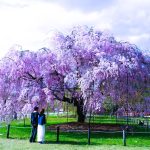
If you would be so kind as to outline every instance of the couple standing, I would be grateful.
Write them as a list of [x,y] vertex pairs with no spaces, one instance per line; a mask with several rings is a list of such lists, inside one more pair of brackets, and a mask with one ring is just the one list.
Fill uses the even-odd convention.
[[34,107],[34,110],[31,114],[31,120],[32,130],[30,140],[30,142],[35,142],[36,136],[37,134],[37,141],[40,143],[44,143],[45,134],[45,130],[46,118],[44,113],[44,109],[41,110],[39,114],[38,109],[38,107]]

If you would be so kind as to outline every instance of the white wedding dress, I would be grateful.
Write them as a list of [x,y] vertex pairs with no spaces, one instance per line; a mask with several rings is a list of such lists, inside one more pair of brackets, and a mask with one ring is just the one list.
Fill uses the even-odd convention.
[[43,125],[39,125],[38,123],[37,134],[37,140],[38,142],[42,142],[43,143],[45,139],[45,124]]

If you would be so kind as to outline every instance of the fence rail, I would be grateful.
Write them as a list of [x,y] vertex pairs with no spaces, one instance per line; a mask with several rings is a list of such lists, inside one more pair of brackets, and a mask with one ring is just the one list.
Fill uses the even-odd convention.
[[[87,135],[87,142],[90,146],[91,142],[90,140],[91,138],[91,133],[97,133],[112,134],[118,133],[122,134],[123,144],[123,146],[126,146],[127,144],[126,140],[127,138],[127,134],[150,134],[150,132],[138,132],[132,131],[132,132],[124,130],[116,131],[107,131],[97,130],[93,130],[90,128],[87,129],[89,130],[76,130],[72,129],[66,130],[60,128],[60,126],[56,126],[58,127],[56,129],[52,129],[49,131],[56,131],[56,142],[59,143],[60,141],[61,130],[63,132],[68,132],[81,133],[81,132],[83,133],[87,133],[88,137]],[[10,129],[16,128],[17,129],[31,129],[31,127],[24,127],[14,126],[6,125],[4,126],[0,126],[0,128],[5,128],[7,129],[6,136],[8,139],[10,136]],[[0,133],[0,135],[4,135],[2,134]]]

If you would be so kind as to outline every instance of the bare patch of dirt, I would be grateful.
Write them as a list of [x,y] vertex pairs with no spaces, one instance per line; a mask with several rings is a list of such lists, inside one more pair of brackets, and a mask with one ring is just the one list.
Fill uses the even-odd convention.
[[[67,131],[70,130],[88,130],[89,125],[90,124],[86,123],[71,122],[67,123],[59,124],[49,126],[48,129],[49,130],[56,130],[56,129],[59,125],[60,129],[61,130]],[[122,130],[122,126],[121,125],[109,124],[101,124],[91,123],[90,126],[91,130],[96,131],[120,131]]]

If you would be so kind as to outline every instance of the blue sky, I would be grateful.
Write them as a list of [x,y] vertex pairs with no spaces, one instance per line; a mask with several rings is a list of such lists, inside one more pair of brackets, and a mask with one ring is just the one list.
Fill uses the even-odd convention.
[[8,50],[16,44],[21,45],[25,49],[37,50],[44,46],[49,46],[49,38],[52,30],[66,31],[69,28],[79,25],[83,25],[94,26],[100,30],[110,32],[117,40],[122,41],[128,41],[131,43],[135,44],[144,51],[150,51],[150,0],[0,0],[0,57],[3,57]]

